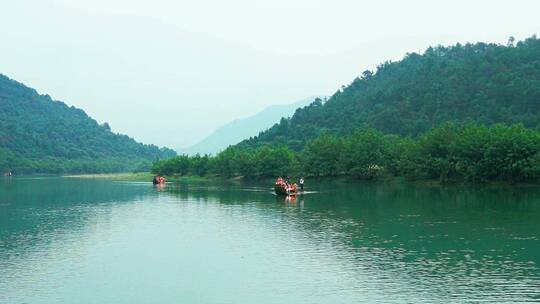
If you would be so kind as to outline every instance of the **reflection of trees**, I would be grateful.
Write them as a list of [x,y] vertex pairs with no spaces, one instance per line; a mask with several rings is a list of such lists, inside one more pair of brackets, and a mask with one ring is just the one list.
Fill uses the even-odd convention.
[[257,201],[257,211],[284,217],[283,222],[296,227],[310,236],[314,242],[329,242],[338,242],[350,250],[386,250],[412,253],[403,255],[403,261],[417,258],[436,260],[451,253],[445,263],[450,266],[460,263],[465,254],[474,259],[480,260],[489,254],[512,258],[516,262],[534,261],[540,264],[540,248],[537,243],[540,229],[537,223],[540,213],[540,187],[485,186],[432,186],[407,183],[329,183],[315,186],[320,193],[299,196],[296,202],[287,201],[282,197],[276,197],[264,188],[249,187],[232,184],[217,186],[187,184],[167,188],[167,193],[183,200],[204,201],[214,201],[224,204],[250,204]]
[[[537,223],[540,216],[540,187],[484,186],[431,186],[408,183],[330,183],[316,186],[321,192],[299,197],[295,203],[273,196],[270,191],[258,192],[251,188],[233,184],[221,187],[198,185],[180,185],[168,188],[167,193],[183,200],[198,201],[214,201],[224,204],[247,204],[258,213],[269,213],[281,219],[276,221],[293,227],[303,235],[302,239],[309,241],[314,248],[332,245],[340,258],[347,257],[350,268],[360,263],[365,271],[390,275],[408,281],[422,281],[437,293],[446,293],[450,290],[461,290],[474,281],[484,288],[495,288],[489,279],[495,276],[506,282],[533,278],[537,279],[537,267],[529,265],[540,265],[539,227]],[[451,286],[443,280],[455,281],[454,286],[446,290],[438,290],[443,286]],[[515,291],[521,285],[517,284],[508,288]],[[472,272],[477,278],[470,277]]]
[[[0,183],[0,248],[12,249],[18,246],[21,248],[30,247],[45,235],[51,235],[63,231],[70,232],[78,229],[82,229],[86,226],[89,219],[95,216],[95,207],[101,204],[127,202],[146,195],[151,191],[151,187],[124,184],[102,180],[73,179],[61,178],[36,178],[32,179],[15,179],[8,183]],[[106,207],[101,210],[108,210]]]
[[[310,181],[308,190],[318,192],[299,196],[295,202],[273,195],[270,186],[240,183],[191,183],[170,184],[159,190],[148,185],[113,183],[105,181],[54,179],[24,181],[16,179],[10,184],[0,184],[0,260],[11,252],[23,253],[37,242],[49,242],[55,235],[87,229],[95,217],[103,218],[124,202],[142,201],[146,208],[160,208],[160,204],[152,204],[155,197],[165,198],[169,207],[171,202],[180,201],[184,204],[209,203],[230,210],[241,211],[243,216],[254,216],[254,223],[263,225],[260,229],[275,229],[272,233],[285,233],[303,249],[326,253],[324,261],[339,264],[338,269],[349,271],[350,277],[367,284],[379,284],[382,291],[385,283],[417,288],[403,291],[403,296],[416,293],[420,289],[439,299],[451,292],[463,292],[468,283],[474,283],[477,291],[481,289],[492,290],[494,295],[501,295],[493,286],[504,284],[510,298],[518,286],[534,287],[540,261],[538,239],[540,233],[537,223],[540,213],[540,191],[537,187],[463,186],[440,187],[403,183],[332,183],[316,184]],[[488,279],[493,277],[500,279],[496,285]],[[238,216],[233,211],[218,215]],[[321,261],[317,258],[311,261],[314,266]],[[538,293],[529,291],[526,295]]]

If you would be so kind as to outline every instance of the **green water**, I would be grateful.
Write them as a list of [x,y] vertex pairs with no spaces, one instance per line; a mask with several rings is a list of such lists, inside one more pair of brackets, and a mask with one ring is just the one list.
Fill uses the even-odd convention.
[[0,180],[0,303],[339,303],[452,303],[475,302],[495,303],[540,301],[540,188],[536,186],[463,186],[443,187],[408,184],[368,183],[321,185],[307,184],[312,192],[292,202],[273,195],[266,185],[199,183],[171,185],[159,190],[148,183],[134,183],[60,178],[14,178]]

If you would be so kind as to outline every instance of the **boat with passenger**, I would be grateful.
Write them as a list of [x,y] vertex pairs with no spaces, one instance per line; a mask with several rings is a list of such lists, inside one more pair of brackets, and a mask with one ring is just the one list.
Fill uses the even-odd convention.
[[153,177],[152,183],[155,185],[164,185],[166,183],[166,179],[164,177],[157,175]]
[[284,179],[280,177],[276,180],[274,187],[274,192],[275,190],[276,195],[296,195],[297,193],[297,186],[295,183],[291,184],[289,183]]

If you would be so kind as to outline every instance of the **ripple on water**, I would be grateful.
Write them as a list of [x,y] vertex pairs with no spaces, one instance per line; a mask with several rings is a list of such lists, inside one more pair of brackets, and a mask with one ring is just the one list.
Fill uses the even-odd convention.
[[383,188],[346,188],[343,197],[334,192],[330,198],[323,192],[306,197],[302,205],[283,202],[257,187],[192,186],[157,193],[145,184],[119,184],[116,188],[87,181],[83,188],[93,190],[77,194],[60,190],[45,201],[46,193],[32,197],[15,196],[14,203],[0,210],[0,273],[0,303],[348,303],[391,303],[532,302],[540,299],[539,248],[535,216],[540,216],[540,210],[529,203],[516,209],[505,204],[489,207],[504,209],[507,216],[486,215],[483,206],[471,207],[447,206],[456,200],[449,193],[442,197],[428,189],[406,190]]

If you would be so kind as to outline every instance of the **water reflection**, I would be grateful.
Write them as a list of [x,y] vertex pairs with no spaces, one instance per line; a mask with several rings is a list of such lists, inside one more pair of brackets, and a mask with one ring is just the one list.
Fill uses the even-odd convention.
[[[102,180],[61,179],[57,178],[12,178],[6,183],[0,183],[0,259],[15,251],[18,256],[31,249],[38,242],[46,241],[48,237],[60,234],[84,230],[96,215],[97,206],[111,204],[115,205],[142,199],[152,193],[145,187],[127,186]],[[106,217],[111,208],[100,208],[99,216]]]
[[[318,185],[316,195],[306,195],[293,198],[269,196],[267,191],[248,191],[240,186],[235,189],[234,185],[217,189],[196,186],[171,188],[167,193],[187,199],[218,201],[223,204],[233,204],[257,202],[257,213],[271,213],[279,218],[277,222],[302,233],[296,239],[309,242],[308,248],[319,248],[331,244],[333,254],[349,267],[360,269],[363,274],[368,273],[377,284],[394,284],[396,280],[408,282],[407,286],[413,286],[412,294],[422,290],[428,291],[426,297],[435,295],[449,301],[457,299],[504,301],[515,301],[519,299],[538,299],[540,295],[540,248],[539,243],[540,229],[537,224],[540,217],[540,190],[534,186],[453,186],[445,187],[408,184],[376,183],[354,184],[337,183],[333,184]],[[401,296],[410,292],[401,290]],[[264,204],[275,200],[276,204]]]
[[51,297],[57,297],[59,303],[77,302],[82,303],[108,302],[125,303],[170,302],[180,299],[186,302],[274,303],[279,302],[310,303],[401,302],[462,302],[466,301],[509,302],[540,300],[540,246],[539,242],[540,192],[539,187],[463,186],[442,187],[399,183],[338,183],[310,184],[310,192],[293,199],[274,195],[267,185],[235,183],[179,183],[157,188],[148,183],[113,183],[106,181],[60,179],[14,180],[0,185],[0,302],[50,303]]

